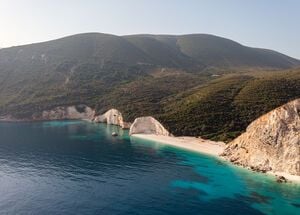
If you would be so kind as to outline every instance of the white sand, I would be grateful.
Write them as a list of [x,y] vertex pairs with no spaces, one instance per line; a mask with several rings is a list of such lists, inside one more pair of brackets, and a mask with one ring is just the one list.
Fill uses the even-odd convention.
[[[223,151],[225,147],[225,143],[221,142],[216,142],[199,138],[191,137],[174,137],[158,135],[146,134],[135,134],[131,137],[143,139],[174,146],[188,150],[194,151],[211,155],[219,157],[219,156]],[[269,174],[273,175],[284,176],[288,181],[293,182],[300,183],[300,176],[292,175],[286,173],[280,172],[266,172]]]
[[183,148],[189,150],[207,154],[217,156],[222,153],[225,147],[225,143],[221,142],[216,142],[199,138],[191,137],[174,137],[157,135],[147,134],[134,134],[133,137],[135,137],[149,140],[174,146],[176,147]]

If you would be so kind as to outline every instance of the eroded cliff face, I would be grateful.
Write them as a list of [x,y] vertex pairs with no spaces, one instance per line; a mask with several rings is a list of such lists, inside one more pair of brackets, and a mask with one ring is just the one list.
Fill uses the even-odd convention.
[[89,107],[85,105],[77,105],[75,106],[69,106],[65,107],[63,106],[57,107],[53,109],[44,111],[40,114],[34,114],[32,117],[33,120],[53,120],[72,119],[90,120],[94,119],[95,111]]
[[131,123],[124,121],[121,112],[115,109],[111,109],[102,115],[95,116],[95,110],[85,105],[75,105],[73,106],[59,106],[49,110],[45,110],[41,112],[38,112],[27,118],[23,118],[19,119],[12,117],[14,116],[8,115],[0,116],[0,121],[28,121],[51,120],[73,120],[71,119],[86,120],[96,122],[100,122],[119,126],[125,129],[130,129]]
[[300,176],[300,99],[297,99],[282,106],[262,116],[250,124],[245,132],[229,144],[222,155],[223,156],[234,163],[240,165],[265,172],[267,171],[288,173],[289,174]]
[[96,116],[93,121],[96,122],[100,122],[115,125],[117,125],[123,128],[129,128],[131,124],[127,122],[124,122],[123,117],[121,113],[121,112],[116,109],[111,109],[102,115]]
[[157,135],[170,136],[170,134],[163,126],[163,125],[154,118],[150,116],[146,117],[142,117],[136,118],[132,125],[131,125],[129,133],[130,135],[137,134],[153,134]]

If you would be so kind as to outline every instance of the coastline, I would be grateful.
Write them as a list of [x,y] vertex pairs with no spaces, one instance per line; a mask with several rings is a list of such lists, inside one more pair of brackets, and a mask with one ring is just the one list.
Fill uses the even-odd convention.
[[[217,158],[226,160],[219,155],[224,151],[225,147],[225,143],[221,142],[216,142],[199,138],[193,137],[181,136],[183,137],[175,137],[158,135],[150,134],[135,134],[131,137],[158,142],[164,144],[173,146],[179,148],[192,151],[201,153],[213,156]],[[292,175],[287,173],[281,172],[274,172],[270,171],[265,173],[265,174],[272,175],[275,177],[277,176],[281,176],[285,177],[288,181],[288,182],[300,184],[300,176]],[[238,167],[252,171],[250,168],[244,167],[227,162],[236,167]]]
[[0,118],[0,122],[11,123],[16,123],[23,122],[25,123],[30,122],[28,123],[35,122],[43,122],[60,121],[69,121],[76,120],[90,122],[92,123],[94,121],[91,119],[79,119],[73,118],[75,119],[69,118],[53,119],[14,119]]
[[[200,153],[205,154],[216,157],[216,158],[226,160],[219,155],[224,151],[226,144],[223,142],[217,142],[194,137],[190,136],[182,136],[178,137],[158,135],[152,134],[133,134],[131,137],[158,142],[164,144],[191,151]],[[7,122],[11,123],[16,122],[30,122],[51,121],[76,120],[80,120],[93,123],[93,121],[89,119],[46,119],[18,120],[10,118],[0,118],[0,122]],[[283,172],[275,172],[269,171],[264,174],[273,175],[274,177],[281,176],[286,178],[290,182],[300,184],[300,176],[293,175]],[[227,162],[234,166],[238,167],[252,171],[249,167],[244,167]]]
[[206,154],[218,157],[223,151],[225,147],[225,143],[221,142],[216,142],[199,138],[193,137],[184,136],[180,137],[164,136],[160,135],[148,134],[135,134],[131,136],[133,137],[154,141],[165,144],[170,145],[188,150]]

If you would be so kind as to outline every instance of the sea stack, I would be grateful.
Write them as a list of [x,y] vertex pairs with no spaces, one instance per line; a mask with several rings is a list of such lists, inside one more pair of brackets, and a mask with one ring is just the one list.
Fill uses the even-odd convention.
[[96,116],[93,121],[96,122],[100,122],[109,124],[113,125],[117,125],[123,128],[128,128],[130,127],[130,123],[124,122],[123,117],[121,113],[121,112],[116,109],[110,109],[102,115]]
[[222,156],[236,164],[251,168],[251,169],[264,172],[272,171],[272,172],[280,174],[280,173],[300,176],[300,99],[296,99],[260,117],[249,125],[245,133],[244,133],[230,143],[226,148]]
[[131,135],[136,134],[152,134],[166,136],[170,136],[170,134],[168,130],[164,128],[164,126],[158,121],[154,118],[150,116],[146,116],[148,117],[142,117],[136,118],[130,128],[129,134]]

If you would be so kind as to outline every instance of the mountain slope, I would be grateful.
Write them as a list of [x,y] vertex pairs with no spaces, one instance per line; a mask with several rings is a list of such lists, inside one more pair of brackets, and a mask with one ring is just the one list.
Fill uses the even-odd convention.
[[[149,36],[144,36],[136,35],[134,36],[126,36],[125,38],[135,46],[141,50],[157,65],[180,68],[190,68],[194,66],[196,66],[195,62],[192,58],[188,56],[183,53],[175,46],[170,45],[153,37]],[[202,67],[204,66],[203,64]]]
[[47,59],[47,63],[57,63],[57,61],[65,59],[83,61],[98,61],[105,62],[107,61],[134,64],[139,61],[143,61],[147,59],[142,52],[126,40],[124,38],[112,35],[96,33],[89,33],[85,34],[81,34],[67,37],[47,42],[2,49],[0,53],[0,63],[8,63],[14,60],[24,62],[29,62],[41,60],[40,58]]
[[247,47],[228,39],[206,34],[193,34],[189,35],[176,36],[168,35],[135,35],[126,37],[139,48],[142,40],[144,45],[151,39],[158,41],[173,50],[177,50],[180,55],[190,58],[190,64],[197,65],[204,65],[207,67],[211,67],[211,66],[224,68],[245,68],[249,67],[256,68],[288,68],[300,65],[300,61],[271,50]]
[[[291,72],[285,71],[279,73],[270,69],[292,68],[300,64],[298,60],[286,56],[272,51],[249,48],[229,40],[210,35],[185,35],[181,36],[163,35],[134,35],[121,37],[107,34],[91,33],[71,36],[47,42],[9,48],[0,49],[0,115],[11,115],[16,118],[23,119],[30,119],[33,114],[60,106],[84,104],[94,108],[100,113],[112,108],[119,108],[127,119],[131,121],[136,117],[144,115],[153,115],[164,123],[173,134],[202,135],[207,138],[230,139],[245,129],[248,123],[260,114],[285,102],[300,95],[299,88],[299,70]],[[259,70],[254,74],[248,74],[246,70]],[[214,121],[216,117],[220,118],[218,122]],[[218,105],[214,101],[221,101]]]
[[193,58],[206,63],[206,65],[212,66],[229,67],[255,67],[257,68],[261,67],[278,68],[288,68],[294,66],[299,65],[299,61],[274,51],[247,47],[233,41],[227,39],[209,35],[201,34],[203,35],[192,35],[180,36],[177,41],[178,46],[179,46],[183,53]]
[[267,72],[227,75],[208,82],[193,89],[177,95],[165,102],[164,113],[159,116],[160,121],[164,123],[168,129],[179,135],[189,135],[206,137],[224,141],[232,139],[238,135],[255,119],[265,113],[289,101],[300,97],[300,69],[292,71],[274,72]]

